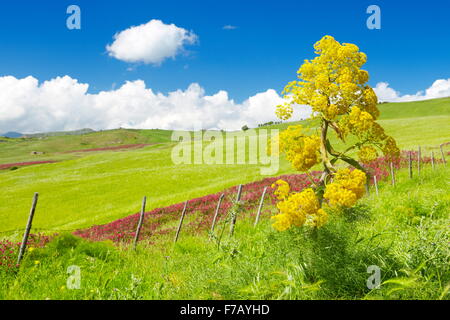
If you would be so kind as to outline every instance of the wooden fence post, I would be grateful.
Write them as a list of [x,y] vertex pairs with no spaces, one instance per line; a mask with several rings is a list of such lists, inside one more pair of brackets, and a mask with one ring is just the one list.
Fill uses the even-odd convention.
[[[230,229],[230,235],[231,237],[234,233],[235,224],[237,219],[237,213],[239,212],[236,212],[232,218]],[[239,205],[240,202],[242,190],[242,185],[243,184],[239,185],[236,198],[236,203],[238,203]]]
[[266,186],[263,191],[257,213],[254,225],[256,227],[257,223],[258,224],[261,212],[263,206],[264,200],[265,195],[268,188],[267,186]]
[[138,242],[141,229],[142,226],[145,213],[146,200],[146,196],[144,196],[142,203],[141,213],[140,216],[136,232],[133,247],[133,249],[136,250],[137,242]]
[[29,235],[32,225],[32,223],[37,203],[38,199],[38,193],[35,193],[33,198],[32,205],[28,219],[22,242],[20,248],[18,257],[17,262],[18,265],[21,261],[25,252]]
[[396,182],[395,179],[395,174],[394,169],[393,162],[390,162],[391,179],[392,184],[394,187]]
[[223,200],[225,194],[223,192],[219,198],[215,213],[213,220],[211,229],[211,233],[215,232],[214,231],[215,225],[218,215],[222,200]]
[[413,176],[412,163],[412,151],[409,151],[409,155],[408,159],[409,163],[409,177],[411,180]]
[[445,166],[447,162],[446,159],[445,154],[443,150],[443,143],[442,145],[441,143],[440,148],[442,159],[444,163]]
[[435,163],[434,159],[435,161],[434,156],[434,151],[431,151],[431,161],[433,171],[435,168]]
[[417,158],[418,164],[418,175],[420,175],[421,165],[421,148],[419,145],[418,150],[418,160]]
[[186,201],[183,209],[179,224],[174,241],[174,243],[176,243],[178,239],[179,235],[185,215],[188,202],[189,201]]
[[378,184],[376,175],[374,175],[374,184],[377,197],[378,196],[379,196]]

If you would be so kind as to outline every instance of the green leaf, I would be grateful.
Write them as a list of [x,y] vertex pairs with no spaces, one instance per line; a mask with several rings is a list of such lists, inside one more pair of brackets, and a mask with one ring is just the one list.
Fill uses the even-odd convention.
[[341,159],[354,167],[364,172],[366,172],[366,170],[355,160],[351,158],[347,157],[341,157]]

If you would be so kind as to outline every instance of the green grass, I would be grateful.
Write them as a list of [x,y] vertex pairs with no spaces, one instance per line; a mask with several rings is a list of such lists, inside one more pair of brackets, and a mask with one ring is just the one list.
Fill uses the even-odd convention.
[[[0,169],[0,232],[24,228],[33,192],[41,193],[34,224],[34,228],[66,230],[104,223],[138,212],[142,196],[148,195],[148,209],[169,205],[220,191],[227,187],[262,179],[258,165],[174,165],[171,160],[171,154],[174,143],[170,141],[172,131],[160,130],[139,130],[119,129],[74,136],[56,136],[43,139],[8,139],[0,144],[0,163],[54,159],[63,161],[56,163],[23,167],[13,171]],[[437,150],[439,144],[450,140],[450,98],[417,102],[381,104],[381,123],[389,134],[393,135],[402,149],[416,148],[420,143],[425,157],[432,150]],[[134,143],[153,143],[154,145],[137,150],[114,151],[90,153],[60,153],[66,151],[121,145]],[[292,167],[282,158],[278,174],[293,173]],[[294,123],[284,123],[263,128],[267,129],[283,129]],[[314,130],[315,126],[314,121],[295,122],[300,123]],[[30,151],[45,151],[46,155],[31,156]],[[338,142],[337,148],[342,147]]]
[[[438,147],[441,143],[450,142],[450,116],[437,116],[433,117],[410,118],[397,120],[380,120],[379,122],[385,129],[387,133],[395,137],[397,142],[402,149],[413,148],[415,151],[419,145],[431,147]],[[429,154],[425,154],[424,155],[429,156]]]
[[[0,138],[0,139],[7,141],[0,143],[0,164],[5,163],[48,160],[63,160],[76,158],[86,155],[78,153],[63,153],[69,151],[107,147],[134,144],[154,144],[170,142],[172,131],[156,129],[150,130],[117,129],[101,131],[80,135],[51,136],[39,138],[20,138],[14,139]],[[39,155],[31,155],[31,151],[45,152],[45,154]]]
[[395,119],[414,118],[434,116],[450,116],[450,97],[446,97],[448,98],[443,98],[411,102],[393,103],[384,103],[378,105],[380,112],[380,120],[389,119]]
[[[379,198],[371,191],[371,195],[362,199],[356,207],[332,215],[328,224],[315,231],[306,228],[277,232],[271,227],[268,219],[263,219],[256,229],[252,225],[252,221],[239,219],[234,238],[224,237],[220,247],[204,235],[196,236],[182,233],[179,241],[175,246],[171,242],[173,234],[151,246],[142,241],[135,253],[127,247],[115,247],[108,243],[90,243],[66,234],[58,237],[46,247],[27,254],[17,275],[0,273],[0,299],[449,299],[450,277],[449,219],[450,197],[448,190],[450,168],[440,165],[435,171],[426,165],[421,176],[409,180],[407,170],[398,171],[395,188],[387,182],[381,182]],[[66,286],[67,268],[72,265],[81,267],[81,289],[69,290]],[[366,283],[369,276],[367,267],[377,265],[381,271],[381,289],[368,289]]]
[[[254,181],[262,178],[259,165],[174,165],[171,160],[171,145],[157,145],[134,151],[101,153],[56,163],[25,167],[14,171],[0,172],[0,189],[2,193],[0,205],[0,231],[22,228],[26,221],[32,195],[37,191],[41,194],[33,225],[35,229],[73,229],[108,222],[134,213],[139,211],[141,199],[144,195],[148,196],[148,209],[165,206],[185,200],[217,192],[236,184]],[[291,171],[289,164],[283,160],[280,172]]]

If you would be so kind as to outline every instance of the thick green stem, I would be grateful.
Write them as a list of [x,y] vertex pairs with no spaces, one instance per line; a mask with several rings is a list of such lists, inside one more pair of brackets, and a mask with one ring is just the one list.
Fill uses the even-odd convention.
[[326,176],[327,175],[334,171],[334,167],[331,163],[328,157],[328,153],[326,147],[327,135],[329,124],[327,120],[323,120],[322,124],[321,137],[320,154],[321,152],[322,159],[324,166],[324,173],[326,173],[326,175],[322,175],[320,182],[324,181]]
[[327,178],[329,177],[331,173],[335,171],[334,167],[331,163],[328,157],[328,153],[326,145],[327,141],[327,135],[329,124],[328,120],[323,119],[321,130],[321,138],[320,151],[322,159],[322,162],[324,166],[324,170],[317,185],[317,189],[320,191],[317,194],[320,203],[322,203],[323,199],[324,187],[326,183]]

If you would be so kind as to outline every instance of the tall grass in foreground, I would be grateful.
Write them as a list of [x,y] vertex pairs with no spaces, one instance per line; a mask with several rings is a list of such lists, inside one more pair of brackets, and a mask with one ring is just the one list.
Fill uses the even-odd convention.
[[[29,251],[17,272],[7,272],[0,267],[0,299],[449,299],[450,271],[449,226],[450,199],[448,184],[449,168],[440,165],[438,170],[424,169],[421,176],[409,180],[407,170],[400,170],[397,175],[398,184],[393,188],[388,182],[381,183],[379,198],[373,192],[355,207],[338,214],[333,214],[329,224],[318,230],[299,229],[280,233],[273,230],[268,219],[262,220],[256,229],[251,220],[238,220],[234,237],[229,239],[226,232],[219,247],[215,240],[209,241],[206,232],[203,236],[183,235],[175,246],[170,235],[153,244],[139,243],[136,253],[127,246],[116,247],[110,242],[90,242],[67,234],[57,237],[44,247]],[[67,288],[67,268],[72,265],[81,267],[81,288],[73,291]],[[366,285],[369,275],[366,268],[376,264],[381,270],[381,288],[369,290]],[[222,229],[220,223],[215,230]]]

